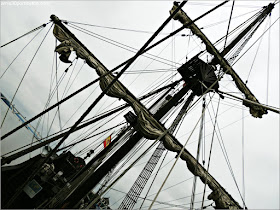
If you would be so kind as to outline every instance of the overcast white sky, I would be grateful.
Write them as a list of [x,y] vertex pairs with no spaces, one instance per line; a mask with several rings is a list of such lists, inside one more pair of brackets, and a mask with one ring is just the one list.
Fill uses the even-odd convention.
[[[30,1],[1,1],[1,37],[0,44],[2,45],[40,25],[49,22],[51,14],[55,14],[61,19],[81,23],[88,23],[96,26],[77,25],[93,32],[132,47],[139,49],[148,40],[152,33],[143,33],[138,31],[154,32],[168,16],[173,4],[171,1]],[[248,109],[242,106],[241,102],[234,101],[230,99],[221,100],[218,119],[218,125],[239,187],[242,193],[242,109],[244,109],[245,169],[245,201],[248,209],[279,209],[279,115],[270,112],[261,119],[256,119],[250,116]],[[235,64],[234,68],[245,82],[251,69],[248,86],[261,103],[267,103],[267,75],[269,75],[268,96],[268,104],[279,108],[279,21],[264,35],[257,54],[258,43]],[[13,103],[27,119],[42,111],[48,98],[52,73],[55,43],[55,39],[51,30],[47,36],[25,77]],[[137,73],[124,75],[119,79],[134,94],[138,97],[161,85],[154,84],[170,76],[175,73],[170,71],[138,74],[143,70],[163,69],[167,70],[176,67],[166,60],[164,64],[141,56],[127,71]],[[197,37],[193,36],[187,37],[180,34],[189,34],[189,30],[185,30],[173,39],[169,39],[154,49],[150,53],[177,63],[177,67],[184,63],[186,56],[190,58],[205,48]],[[11,100],[21,79],[41,41],[51,26],[49,23],[30,44],[12,65],[0,81],[1,92]],[[67,26],[108,69],[111,69],[135,54],[83,33]],[[184,162],[179,160],[165,187],[169,187],[184,180],[191,179],[161,193],[158,200],[166,202],[180,198],[185,197],[172,203],[189,207],[193,176],[188,170]],[[67,127],[71,126],[100,93],[100,88],[96,85],[60,107],[62,126]],[[229,171],[216,137],[209,171],[235,199],[242,205],[240,196]],[[226,33],[232,2],[229,2],[223,7],[197,22],[198,27],[204,27],[203,31],[213,43]],[[67,95],[98,77],[95,71],[80,59],[68,71],[59,88],[60,99],[74,66],[75,66],[70,82],[78,74]],[[271,1],[236,1],[230,30],[241,23]],[[127,192],[144,166],[141,164],[132,169],[125,177],[118,182],[108,194],[113,209],[118,207],[124,194],[114,190]],[[11,44],[1,48],[1,75],[20,51],[33,38],[37,31]],[[199,118],[201,111],[201,102],[187,115],[176,136],[180,142],[184,143]],[[217,5],[221,1],[190,1],[182,8],[193,19]],[[124,102],[105,96],[90,114],[87,119]],[[161,184],[175,159],[175,154],[170,152],[163,164],[170,162],[161,172],[150,193],[155,193]],[[93,126],[92,130],[102,125],[95,133],[102,131],[121,122],[127,110],[108,122],[104,121]],[[213,128],[208,111],[206,111],[206,159],[208,156]],[[84,144],[75,147],[71,150],[74,154],[92,142],[96,146],[104,140],[111,132],[107,132],[89,140]],[[225,76],[220,84],[222,90],[226,92],[239,92],[229,77]],[[191,153],[195,154],[199,132],[197,128],[186,147]],[[171,21],[156,40],[181,26],[178,21]],[[268,18],[245,48],[248,48],[259,37],[270,23]],[[18,135],[13,135],[3,141],[1,152],[5,153],[3,145],[13,142],[13,147],[18,147]],[[55,112],[51,112],[48,124],[46,118],[39,130],[44,137],[47,133],[47,124],[49,125]],[[215,96],[209,109],[212,119],[218,103],[218,96]],[[277,4],[270,17],[272,24],[279,16],[279,4]],[[59,122],[57,117],[49,134],[59,131]],[[60,63],[58,69],[58,78],[69,65]],[[7,121],[2,134],[8,131],[8,127],[16,127],[11,121]],[[197,194],[202,192],[203,186],[199,180]],[[69,142],[80,134],[72,134],[66,142]],[[81,104],[82,106],[66,125],[70,117]],[[118,30],[103,27],[119,28],[139,31]],[[6,107],[1,105],[1,120]],[[197,195],[196,200],[199,208],[201,196]],[[56,93],[51,103],[56,103]],[[158,205],[153,208],[171,207]],[[150,157],[146,157],[139,163],[143,163]],[[92,93],[87,102],[83,101]],[[72,54],[70,58],[74,59],[76,55]],[[149,202],[145,202],[144,207],[148,206]],[[145,148],[152,142],[149,140]],[[177,75],[174,80],[181,77]],[[155,85],[152,89],[149,85]],[[155,196],[151,194],[150,199]],[[170,120],[166,125],[170,125]]]

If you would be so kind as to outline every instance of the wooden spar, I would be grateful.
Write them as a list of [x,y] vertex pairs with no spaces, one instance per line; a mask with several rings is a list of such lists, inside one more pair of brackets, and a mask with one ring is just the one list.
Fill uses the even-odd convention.
[[[197,176],[199,176],[202,181],[208,185],[212,192],[209,196],[209,198],[215,201],[217,208],[232,208],[237,209],[241,208],[239,205],[211,175],[204,169],[202,165],[198,164],[195,158],[185,149],[180,158],[186,161],[187,165],[191,172]],[[81,58],[86,60],[89,65],[100,73],[108,71],[104,65],[78,40],[62,23],[56,16],[52,15],[51,17],[54,22],[59,28],[54,28],[62,30],[58,37],[60,35],[67,38],[61,38],[60,41],[62,41],[66,44],[70,44],[73,47],[77,55],[77,51]],[[167,112],[160,112],[160,114],[153,116],[139,101],[126,87],[117,80],[116,82],[118,86],[114,89],[120,89],[121,91],[125,91],[125,96],[129,99],[122,98],[127,101],[134,109],[136,113],[139,109],[142,115],[149,119],[149,123],[157,128],[162,133],[166,132],[166,128],[158,121]],[[168,150],[180,153],[182,146],[175,137],[169,134],[166,134],[165,139],[170,145],[164,143]],[[187,86],[186,86],[179,92],[182,98],[186,94]],[[141,130],[142,135],[147,135],[145,131]],[[197,167],[197,171],[195,173],[193,169]],[[113,93],[108,95],[113,96]],[[172,108],[172,105],[168,107]],[[172,142],[168,142],[169,139]],[[92,178],[94,179],[94,173]],[[171,100],[173,103],[175,101]],[[113,75],[110,76],[113,77]]]
[[[233,79],[237,87],[245,96],[248,100],[255,102],[259,104],[258,100],[256,98],[246,85],[237,74],[222,55],[215,47],[205,35],[188,16],[185,12],[181,9],[174,17],[175,20],[179,20],[183,25],[188,25],[187,27],[197,36],[201,39],[206,46],[206,50],[211,54],[214,55],[215,59],[221,66],[224,72],[230,75]],[[252,104],[244,103],[244,105],[250,108],[250,112],[252,116],[259,118],[261,118],[263,114],[267,114],[267,110],[263,107],[256,105]],[[270,13],[274,5],[270,4],[264,11],[261,15],[262,16],[266,15]],[[173,12],[177,7],[178,6],[174,3],[173,9],[169,12]],[[230,49],[226,48],[226,51],[224,51],[223,55]]]

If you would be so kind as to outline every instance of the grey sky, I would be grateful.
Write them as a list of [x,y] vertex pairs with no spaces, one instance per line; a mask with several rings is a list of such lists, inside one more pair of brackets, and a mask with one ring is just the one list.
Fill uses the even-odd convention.
[[[249,113],[248,109],[239,102],[229,99],[223,99],[219,110],[218,123],[224,144],[239,187],[242,193],[242,108],[244,109],[245,165],[245,175],[246,203],[249,209],[279,209],[279,115],[270,112],[261,119],[255,119]],[[50,20],[50,15],[54,14],[64,20],[101,26],[154,32],[168,16],[173,3],[169,1],[53,1],[36,2],[28,1],[17,5],[8,1],[1,1],[1,45],[6,43],[36,27]],[[268,104],[279,108],[279,20],[263,38],[255,61],[252,65],[257,48],[259,42],[233,66],[245,82],[252,67],[248,82],[248,86],[261,103],[266,103],[267,97],[267,87],[268,49],[270,50],[269,73]],[[13,103],[21,112],[28,119],[43,110],[48,97],[54,55],[55,39],[51,30],[29,69]],[[134,71],[160,69],[167,69],[178,67],[186,61],[186,54],[190,58],[205,48],[197,37],[175,36],[173,43],[170,39],[154,49],[149,53],[168,59],[176,61],[178,65],[169,65],[148,59],[144,57],[139,58],[127,71]],[[48,24],[12,65],[0,81],[0,88],[7,98],[11,99],[32,57],[51,24]],[[135,54],[117,47],[101,40],[82,33],[68,26],[68,27],[107,68],[111,69]],[[214,141],[213,155],[211,159],[210,172],[238,202],[242,204],[240,197],[225,161],[216,137]],[[204,27],[203,31],[213,43],[225,34],[232,2],[229,2],[223,7],[197,22],[198,27]],[[139,50],[152,34],[98,27],[77,25],[91,31]],[[60,106],[62,123],[63,126],[79,106],[83,104],[71,120],[66,124],[64,128],[71,126],[92,102],[97,95],[101,92],[99,86],[95,85],[74,99]],[[172,75],[170,71],[157,73],[125,74],[119,79],[134,94],[138,97],[151,90],[149,86],[160,80]],[[231,25],[231,29],[253,15],[255,10],[267,5],[271,1],[236,1]],[[108,194],[111,205],[124,195],[116,190],[127,192],[144,166],[144,163],[134,168],[118,182]],[[73,73],[72,78],[80,71],[68,94],[83,86],[97,77],[96,72],[79,58]],[[1,75],[17,54],[34,36],[36,32],[1,49]],[[176,136],[180,142],[184,143],[187,139],[201,113],[201,101],[186,117],[179,131]],[[166,202],[178,198],[191,195],[192,179],[161,193],[158,200]],[[182,8],[193,19],[217,5],[220,1],[190,1]],[[192,177],[184,162],[179,161],[164,187],[168,187]],[[87,118],[122,104],[124,102],[105,96]],[[162,171],[150,193],[156,192],[174,161],[175,154],[170,152],[166,158],[165,163],[173,159]],[[206,115],[206,156],[207,160],[213,129],[211,119],[207,110]],[[239,92],[229,76],[225,76],[220,84],[221,91],[229,92]],[[111,133],[108,132],[73,148],[72,153],[78,152],[90,143],[99,144]],[[186,147],[195,155],[199,130],[197,128]],[[156,40],[160,38],[181,26],[178,21],[171,21]],[[261,35],[270,22],[267,18],[241,54]],[[123,116],[127,111],[120,114],[114,119],[106,123],[99,131],[104,130],[124,120]],[[59,98],[61,98],[65,86],[75,63],[69,70],[59,88]],[[213,119],[219,96],[215,96],[209,110]],[[271,24],[279,17],[279,4],[277,4],[271,15]],[[69,65],[60,63],[58,70],[58,78]],[[189,207],[190,197],[174,202]],[[57,132],[60,128],[57,117],[50,133]],[[86,130],[79,133],[73,134],[67,139],[68,143]],[[203,186],[199,180],[197,193],[202,192]],[[87,101],[83,102],[94,89],[96,89]],[[170,125],[173,118],[171,116],[165,127]],[[189,34],[189,30],[184,30],[179,34]],[[43,135],[47,133],[45,120]],[[56,103],[56,93],[51,103]],[[121,200],[112,207],[117,208]],[[73,52],[70,59],[74,60],[75,56]],[[225,20],[222,24],[211,25]],[[97,128],[106,121],[94,126]],[[7,138],[2,144],[8,144]],[[1,106],[1,113],[6,109]],[[202,198],[197,196],[197,202]],[[173,80],[181,77],[177,75]],[[50,118],[55,114],[51,112]],[[3,133],[9,131],[2,129]],[[148,198],[153,199],[154,194]],[[163,205],[154,207],[167,207]],[[203,60],[207,59],[205,54]],[[146,202],[144,207],[150,203]]]

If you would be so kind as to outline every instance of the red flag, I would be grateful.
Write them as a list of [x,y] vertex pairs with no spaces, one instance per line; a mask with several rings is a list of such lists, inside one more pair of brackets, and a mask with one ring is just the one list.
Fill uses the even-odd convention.
[[111,135],[108,137],[107,137],[103,143],[104,144],[104,148],[106,148],[111,142]]

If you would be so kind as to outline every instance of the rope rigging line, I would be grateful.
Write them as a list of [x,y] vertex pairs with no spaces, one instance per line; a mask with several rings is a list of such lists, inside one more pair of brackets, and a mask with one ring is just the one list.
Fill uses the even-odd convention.
[[[226,20],[219,21],[215,23],[200,27],[200,29],[206,29],[220,24],[228,21],[228,19],[224,19]],[[241,17],[257,11],[259,11],[259,9],[254,10],[249,12],[244,13],[244,14],[233,17],[231,18],[233,19]]]
[[[254,18],[258,16],[261,13],[258,8],[257,10],[252,11],[252,12],[259,11],[256,13],[247,20],[245,21],[241,24],[228,33],[228,36],[233,34],[236,31],[246,24]],[[215,46],[222,42],[226,37],[226,35],[224,35],[224,36],[217,40],[213,45]],[[180,61],[185,58],[187,58],[188,54],[189,54],[198,47],[201,45],[196,45],[196,47],[189,52],[186,56],[181,59],[180,60]],[[202,51],[199,54],[203,55],[207,53],[206,49]],[[199,29],[203,29],[206,27],[203,27]],[[228,21],[226,20],[224,21],[220,21],[223,22]],[[244,15],[241,15],[237,17],[243,16]],[[243,14],[245,15],[248,13]],[[209,26],[212,27],[212,25]],[[218,23],[219,25],[219,22]],[[191,34],[191,31],[190,32]],[[190,36],[189,37],[190,39]]]
[[255,63],[256,58],[259,51],[259,49],[261,45],[263,38],[263,36],[262,36],[259,42],[256,52],[254,56],[254,58],[251,65],[250,70],[249,72],[245,83],[247,84],[252,70],[253,68],[253,66]]
[[[159,56],[172,42],[172,39],[171,41],[155,56]],[[139,71],[138,74],[138,75],[128,86],[128,87],[132,84],[133,84],[135,80],[139,78],[142,73],[142,70],[139,75]],[[155,60],[154,58],[150,58],[153,60],[144,68],[144,72]],[[158,78],[159,83],[161,80],[159,80],[163,75],[162,76]],[[172,63],[172,68],[174,68],[174,66]],[[131,70],[127,72],[126,73],[132,72],[131,71]],[[137,63],[136,61],[134,65]],[[144,91],[140,92],[143,93],[143,92]],[[175,71],[177,72],[176,69]],[[170,72],[169,70],[168,72]]]
[[[199,162],[200,152],[201,146],[203,135],[202,135],[204,127],[205,112],[204,112],[206,101],[206,97],[204,94],[203,98],[202,107],[202,115],[200,127],[199,133],[199,137],[197,149],[197,153],[196,157],[197,163]],[[192,210],[194,207],[195,196],[196,186],[197,176],[194,176],[192,192],[191,201],[190,209]],[[197,164],[195,170],[196,172],[197,170]]]
[[[242,192],[244,201],[246,200],[245,197],[245,155],[244,151],[245,149],[244,145],[245,141],[244,137],[245,127],[244,110],[243,109],[242,112]],[[243,209],[245,209],[245,204],[243,204]]]
[[153,69],[137,70],[131,70],[127,72],[123,73],[126,74],[137,74],[142,73],[140,74],[147,73],[155,73],[170,72],[175,72],[177,71],[172,69],[174,68],[168,68],[166,69]]
[[[62,100],[66,95],[68,91],[66,93],[67,88],[72,76],[77,64],[78,60],[77,58],[73,68],[68,80],[63,93],[61,99]],[[70,86],[71,88],[72,83]]]
[[19,37],[5,44],[0,46],[0,48],[1,48],[9,44],[10,44],[15,41],[18,40],[23,37],[36,31],[45,27],[47,27],[45,26],[51,22],[50,20],[50,22],[43,24],[40,26],[35,28]]
[[[55,94],[55,92],[57,92],[60,85],[64,78],[65,78],[66,72],[63,72],[59,80],[58,80],[56,85],[54,89],[51,93],[46,104],[44,108],[45,111],[49,105],[51,101],[51,100]],[[51,123],[48,127],[47,136],[48,136],[50,132],[56,116],[58,112],[58,109],[57,109]],[[55,103],[58,105],[55,107],[59,107],[60,103],[59,102]],[[40,119],[39,122],[37,123],[40,123]]]
[[[210,163],[211,156],[213,144],[214,136],[215,127],[217,122],[217,118],[219,107],[219,102],[218,104],[215,116],[215,120],[213,128],[213,132],[211,142],[209,156],[207,168],[207,172],[209,171]],[[206,191],[206,187],[208,179],[207,175],[206,177],[206,181],[204,185],[204,188],[202,201],[201,208],[203,208],[205,195]],[[220,97],[219,100],[220,102]],[[211,99],[210,100],[211,102]],[[208,173],[207,174],[208,176]]]
[[[57,59],[58,54],[56,51],[55,62],[55,76],[57,87],[56,93],[58,94],[56,94],[57,98],[57,103],[59,100],[59,90],[58,86],[57,73],[58,68]],[[60,111],[60,107],[58,104],[57,109],[58,117],[60,130],[62,130],[61,117]],[[55,50],[57,46],[57,39],[55,39]],[[71,64],[72,66],[72,63]]]
[[[51,26],[44,37],[40,44],[35,52],[35,53],[30,62],[18,86],[14,94],[10,103],[12,104],[17,93],[24,79],[26,74],[30,67],[33,61],[45,39],[53,25],[53,23]],[[6,118],[9,111],[9,108],[8,108],[3,119],[2,124],[1,122],[1,127],[2,127],[4,123]]]
[[1,80],[2,78],[5,74],[9,68],[19,56],[23,51],[35,38],[36,36],[37,38],[37,35],[44,29],[42,29],[37,33],[33,36],[33,37],[22,49],[12,61],[5,70],[2,74],[0,78]]
[[[233,106],[228,109],[217,115],[220,116],[231,109],[235,107],[236,106]],[[238,121],[234,121],[234,122],[227,125],[221,128],[222,129],[223,129],[239,121],[238,119]],[[190,133],[190,132],[186,134],[184,134],[178,137],[179,138],[183,138],[185,136]],[[211,122],[211,120],[209,120],[205,122],[205,124]],[[204,137],[206,137],[210,135],[212,133],[205,135],[204,133]],[[197,140],[194,141],[189,143],[188,145],[193,143],[197,141]],[[248,114],[246,117],[249,116]],[[212,101],[214,101],[213,98]],[[220,103],[222,104],[221,101]],[[204,131],[205,133],[205,130]]]
[[[114,27],[104,26],[92,24],[84,23],[77,22],[66,20],[62,20],[63,23],[67,24],[69,23],[89,26],[102,28],[111,29],[126,31],[135,32],[143,33],[147,33],[151,34],[155,32],[150,31],[138,30],[130,29],[120,28]],[[161,32],[161,33],[158,34],[160,35],[167,35],[170,33],[165,33]]]
[[[43,110],[43,113],[45,109],[46,110],[50,103],[52,99],[55,94],[55,92],[57,92],[59,87],[65,76],[67,72],[66,70],[72,66],[72,62],[67,68],[61,75],[58,81],[57,80],[57,74],[56,72],[52,81],[52,77],[54,70],[53,65],[58,66],[54,64],[56,63],[56,53],[54,53],[54,58],[53,62],[51,78],[49,94],[47,101]],[[56,116],[58,112],[56,109],[56,112],[54,116],[50,126],[49,125],[49,114],[48,112],[47,125],[47,136],[48,136],[55,119]],[[36,131],[41,121],[42,117],[40,115],[40,118],[37,124],[36,129]],[[53,82],[54,84],[56,79],[56,84],[53,90],[51,90],[52,88]],[[55,103],[58,105],[56,107],[60,106],[59,105],[59,103]],[[60,62],[58,65],[59,66]]]
[[[156,79],[159,80],[159,81],[155,83],[150,85],[142,91],[141,90],[140,95],[145,93],[147,91],[151,91],[149,90],[154,89],[158,87],[163,84],[168,83],[168,81],[172,78],[172,74],[171,77],[169,74],[167,78],[163,78],[166,80],[160,79],[164,76],[165,76],[164,74],[162,75],[158,78]],[[180,81],[182,81],[181,79]]]
[[[137,154],[143,147],[147,142],[148,140],[144,138],[144,140],[136,145],[136,147],[134,147],[131,151],[127,153],[123,159],[124,161],[115,171],[111,176],[111,178],[116,177],[118,173],[122,173],[127,170],[126,169],[122,170],[124,167],[124,166],[128,164],[128,162],[132,160],[132,158],[136,156]],[[148,152],[146,153],[140,158],[142,158],[148,154],[150,153]],[[113,180],[112,181],[112,182],[117,181],[115,180],[119,178],[120,177],[118,177]],[[128,140],[127,138],[126,141]],[[105,194],[105,191],[104,192]]]
[[[191,195],[187,196],[182,197],[167,201],[165,201],[169,203],[172,202],[177,201],[191,197]],[[187,203],[189,204],[183,204],[181,205],[185,205],[184,209],[188,209],[186,206],[192,203]],[[196,195],[199,195],[204,193],[202,192],[198,193],[194,194]],[[154,207],[159,205],[161,204],[157,204],[152,206],[154,206]],[[143,207],[144,209],[149,207],[147,206]],[[199,203],[201,201],[197,202],[193,202],[195,203]],[[154,201],[158,203],[159,202],[161,201]],[[207,192],[211,191],[209,190],[210,191],[205,191]],[[191,178],[193,178],[192,176]]]
[[[216,135],[217,139],[222,151],[224,157],[230,172],[233,179],[235,183],[237,189],[242,200],[244,206],[246,206],[245,203],[244,198],[243,198],[238,185],[232,168],[231,165],[227,152],[220,130],[218,123],[217,121],[216,124],[213,122],[209,109],[208,110],[208,111],[212,124],[217,126],[219,133],[219,135],[218,134],[215,128],[214,133],[215,131]],[[211,103],[213,112],[214,112],[214,108],[212,102]],[[244,119],[243,117],[242,120]],[[219,136],[220,135],[220,138]]]
[[[86,29],[82,28],[81,27],[70,24],[69,27],[70,27],[84,33],[88,35],[96,38],[105,42],[121,48],[128,51],[135,53],[137,52],[137,49],[127,45],[121,43],[111,39],[105,37],[90,31]],[[165,62],[163,61],[166,61],[171,62],[173,61],[171,61],[166,59],[158,56],[152,55],[154,54],[147,53],[147,55],[143,54],[141,56],[151,59],[153,59],[161,63],[172,66],[173,65]],[[158,60],[159,59],[164,60],[162,61]],[[151,57],[148,56],[153,56]],[[155,58],[159,58],[157,59]]]
[[[169,202],[172,202],[177,200],[177,199],[175,200],[167,201],[165,202],[161,201],[157,201],[155,202],[159,204],[156,205],[165,204],[163,205],[168,205],[172,207],[176,207],[180,206],[180,207],[184,208],[186,207],[174,204],[170,204]],[[110,189],[124,194],[128,194],[124,192],[116,189],[114,188],[112,188]],[[110,205],[111,207],[115,205],[118,201],[122,199],[123,197],[117,201],[111,205]],[[146,198],[140,197],[138,198],[143,199],[144,199]],[[151,199],[147,199],[147,200],[152,201]],[[141,209],[141,208],[142,207],[138,208]],[[145,207],[142,208],[145,209]],[[200,194],[202,193],[197,193]],[[186,198],[185,196],[184,198]],[[156,206],[155,204],[154,206]]]
[[81,140],[71,144],[64,146],[64,147],[57,150],[58,152],[60,151],[76,145],[91,138],[99,135],[104,133],[105,132],[112,130],[112,129],[120,126],[125,124],[126,123],[121,123],[117,125],[102,131],[91,136],[85,138]]
[[88,96],[81,104],[70,117],[65,123],[62,128],[64,128],[67,124],[79,110],[85,103],[95,91],[96,90],[98,86],[88,95]]
[[[61,104],[74,96],[86,89],[97,82],[102,78],[106,76],[112,72],[113,71],[110,71],[105,74],[101,76],[89,83],[83,87],[79,89],[65,98],[63,99],[59,102],[53,105],[44,111],[27,121],[11,131],[6,134],[2,136],[1,140],[5,139],[5,138],[18,130],[34,120],[46,113],[54,108],[58,105]],[[115,68],[114,70],[116,70]]]
[[[99,146],[103,145],[104,139],[106,139],[106,137],[111,136],[115,133],[115,131],[111,131],[112,129],[120,126],[126,124],[126,122],[122,122],[117,125],[110,128],[111,129],[106,129],[105,131],[98,133],[99,136],[99,134],[103,134],[103,135],[99,137],[99,138],[87,145],[82,149],[74,154],[80,156],[90,151],[92,149],[90,148],[96,147],[92,150],[96,151]],[[93,134],[94,130],[93,132],[82,138],[81,140],[73,144],[75,145],[70,148],[73,149],[74,146],[76,146],[76,143],[80,143],[81,142],[89,139],[98,135],[96,134]],[[120,132],[121,130],[126,127],[122,127],[124,128],[119,129]],[[98,130],[100,128],[99,126]],[[96,128],[95,131],[97,130]]]
[[[56,79],[57,95],[57,102],[58,100],[58,89],[57,72],[58,67],[57,62],[57,53],[54,52],[54,57],[53,62],[51,76],[51,80],[52,78],[52,77],[54,69],[53,67],[55,63],[55,77],[53,81]],[[43,121],[41,131],[41,135],[43,135],[43,131],[42,133],[45,117],[45,115],[39,119],[35,128],[35,132],[37,132],[38,129],[42,119],[43,119]],[[51,98],[52,98],[51,93],[52,82],[50,82],[50,89],[48,99],[44,108],[44,111],[47,108],[50,102]],[[34,138],[35,138],[35,134],[32,136],[31,145],[32,146]],[[47,129],[48,131],[49,116],[48,114],[47,125]],[[57,40],[55,40],[55,49],[57,46]],[[29,158],[31,158],[31,153],[29,153]],[[59,106],[56,107],[58,108],[57,110],[59,113]],[[61,127],[60,125],[60,130],[62,130]],[[50,132],[47,132],[47,136],[49,133]],[[54,89],[53,94],[55,91]],[[50,128],[52,125],[51,123],[51,125]],[[53,120],[54,122],[54,119]]]
[[[91,131],[88,135],[87,133],[97,125],[94,126],[94,127],[90,128],[86,131],[83,131],[82,134],[75,139],[70,142],[72,142],[76,140],[77,142],[78,140],[78,138],[84,139],[87,138],[96,131],[105,125],[108,125],[108,123],[117,117],[122,113],[128,109],[126,108],[122,110],[121,111],[120,113],[116,113],[116,115],[109,119],[107,119],[107,117],[105,122],[105,117],[100,123],[104,122],[103,124],[98,127],[95,130]],[[87,149],[87,147],[91,146],[89,145],[84,149]],[[84,137],[80,137],[83,135],[85,135]],[[79,153],[78,151],[77,155]]]
[[[58,88],[65,76],[67,72],[65,71],[64,71],[62,76],[63,76],[60,80],[58,85],[56,85],[55,90],[53,90],[53,95],[55,91],[56,90],[58,90]],[[48,136],[51,130],[51,128],[54,122],[56,116],[58,112],[58,110],[57,110],[53,118],[52,122],[48,131],[47,136]],[[69,90],[77,76],[80,72],[83,67],[84,66],[82,66],[74,79],[70,85],[69,88],[66,92],[66,93],[64,92],[63,94],[65,93],[66,94],[67,94]],[[76,112],[69,118],[69,120],[61,127],[64,128],[66,124],[73,116]],[[49,100],[48,104],[49,104],[51,99],[54,96],[52,95],[50,99]],[[60,103],[59,102],[59,101],[56,103],[57,105],[58,108]],[[70,66],[66,69],[71,68],[69,67],[73,65],[72,64],[74,61],[70,64]],[[62,96],[60,100],[62,101],[63,100],[63,96]],[[66,89],[65,87],[64,91],[66,90]]]
[[[83,63],[81,67],[75,76],[68,88],[65,94],[66,96],[69,91],[74,82],[79,74],[83,68],[85,63]],[[76,59],[77,59],[77,58],[76,57]]]
[[[266,104],[268,104],[268,103],[269,94],[268,96],[269,91],[269,73],[270,67],[269,62],[270,64],[269,60],[270,62],[270,46],[271,34],[271,30],[269,30],[268,35],[268,51],[267,66],[267,84],[266,99]],[[269,19],[270,28],[269,26],[270,29],[271,25],[271,14],[270,12]]]
[[233,0],[232,6],[230,14],[230,16],[229,20],[226,34],[225,38],[224,49],[225,49],[227,43],[227,39],[229,30],[232,17],[233,10],[234,6],[235,0]]
[[[72,62],[68,68],[63,72],[58,81],[57,80],[57,72],[55,75],[52,81],[52,78],[54,70],[53,65],[57,66],[57,69],[60,63],[57,65],[56,58],[56,54],[54,51],[54,56],[52,68],[52,72],[51,74],[49,95],[47,101],[43,110],[43,112],[46,110],[50,103],[56,91],[57,91],[67,72],[66,70],[72,66]],[[47,134],[46,134],[48,137],[50,132],[56,116],[58,112],[58,109],[57,109],[50,125],[49,124],[49,113],[48,111],[47,119],[47,123],[46,130]],[[45,114],[44,116],[40,115],[40,117],[37,123],[35,130],[37,131],[43,117],[42,130],[43,128],[44,121],[45,119]],[[52,92],[52,86],[55,81],[56,79],[56,85]],[[55,107],[59,107],[59,102],[56,102],[57,106]],[[60,130],[62,131],[62,127]]]

